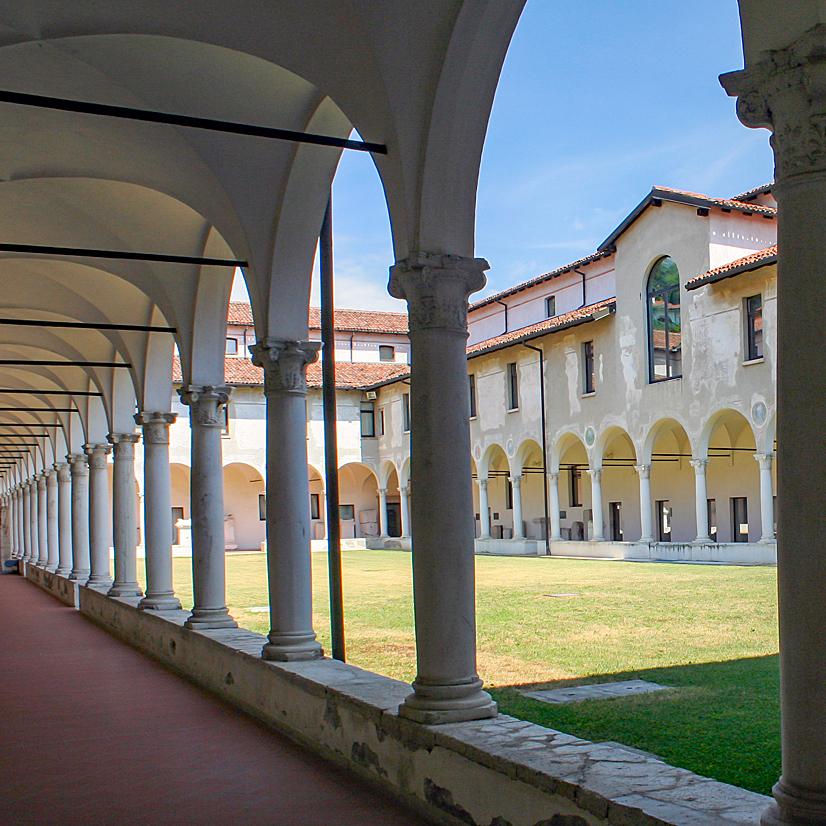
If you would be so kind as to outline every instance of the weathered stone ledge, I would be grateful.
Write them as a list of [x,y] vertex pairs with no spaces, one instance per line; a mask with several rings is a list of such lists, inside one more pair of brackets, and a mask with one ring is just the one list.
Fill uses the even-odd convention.
[[240,708],[338,764],[356,772],[439,823],[486,826],[730,826],[734,823],[756,826],[769,798],[701,777],[648,756],[610,744],[597,744],[503,715],[496,719],[438,726],[425,726],[397,716],[398,705],[410,691],[409,685],[329,659],[302,663],[271,663],[259,658],[266,637],[240,628],[194,632],[183,627],[186,611],[158,612],[137,610],[137,599],[114,599],[29,566],[26,577],[61,597],[76,589],[78,610],[105,629]]

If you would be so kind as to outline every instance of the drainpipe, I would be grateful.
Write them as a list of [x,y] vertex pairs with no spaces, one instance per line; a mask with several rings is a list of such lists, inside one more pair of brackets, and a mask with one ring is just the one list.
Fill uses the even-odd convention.
[[354,359],[354,348],[353,344],[354,338],[354,334],[351,334],[350,339],[349,345],[350,353],[350,362],[353,363]]
[[508,307],[502,300],[494,299],[495,303],[497,303],[504,307],[504,319],[505,327],[504,332],[505,334],[509,332],[508,321]]
[[544,362],[544,353],[542,349],[523,342],[524,346],[528,349],[535,351],[539,354],[540,380],[541,421],[542,433],[543,475],[543,497],[544,503],[546,555],[551,557],[550,539],[549,501],[548,492],[548,467],[546,423],[545,385]]
[[578,274],[582,276],[582,304],[580,305],[580,309],[586,306],[586,274],[578,269],[574,269],[573,271]]

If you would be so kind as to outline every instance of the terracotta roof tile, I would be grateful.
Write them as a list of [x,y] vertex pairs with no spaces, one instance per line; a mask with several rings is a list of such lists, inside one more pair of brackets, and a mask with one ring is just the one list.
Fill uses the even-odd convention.
[[[410,368],[406,364],[337,362],[336,367],[336,388],[341,389],[360,389],[390,379],[407,374]],[[263,370],[257,367],[248,358],[226,357],[225,362],[225,383],[234,386],[263,386]],[[322,387],[321,363],[317,362],[307,367],[307,384],[311,389]],[[182,383],[180,359],[176,356],[173,362],[173,382]]]
[[705,273],[690,280],[686,284],[686,290],[696,289],[706,284],[718,281],[774,263],[777,257],[777,244],[751,254]]
[[[342,332],[358,332],[398,334],[408,334],[408,319],[406,313],[383,312],[363,310],[337,309],[334,315],[335,329]],[[229,302],[228,324],[253,326],[251,304],[243,302]],[[320,309],[311,307],[309,311],[309,330],[320,330]]]
[[733,200],[738,201],[748,201],[753,198],[763,194],[767,194],[771,192],[775,185],[774,180],[768,184],[756,187],[738,195],[734,196]]
[[705,200],[712,204],[725,208],[735,209],[739,211],[743,211],[752,212],[769,215],[776,215],[777,211],[775,208],[751,203],[745,203],[737,199],[729,199],[713,198],[700,193],[696,193],[664,187],[657,186],[655,190],[668,193],[672,193]]

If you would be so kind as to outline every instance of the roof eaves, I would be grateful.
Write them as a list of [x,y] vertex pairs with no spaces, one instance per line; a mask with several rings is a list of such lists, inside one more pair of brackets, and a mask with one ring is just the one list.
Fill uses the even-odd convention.
[[685,289],[688,291],[696,290],[705,285],[718,282],[744,273],[753,271],[777,263],[777,253],[754,261],[746,263],[734,268],[722,271],[713,271],[703,276],[693,279],[687,283]]

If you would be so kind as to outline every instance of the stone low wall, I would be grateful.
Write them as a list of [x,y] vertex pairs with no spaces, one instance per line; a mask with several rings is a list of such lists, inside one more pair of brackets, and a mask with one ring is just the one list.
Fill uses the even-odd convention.
[[757,825],[768,798],[697,776],[648,756],[610,744],[597,744],[503,715],[496,719],[428,727],[399,717],[396,710],[410,690],[408,685],[329,659],[305,663],[270,663],[259,658],[266,637],[240,628],[199,632],[182,627],[188,612],[138,611],[135,599],[112,599],[93,589],[78,588],[80,611],[105,629],[250,714],[334,762],[353,771],[444,826],[665,826],[708,826]]
[[475,550],[476,554],[491,555],[524,556],[546,555],[545,540],[521,539],[476,539],[475,541]]
[[19,560],[20,572],[26,579],[54,596],[71,607],[78,608],[80,604],[79,595],[79,584],[66,578],[50,572],[45,569]]
[[585,558],[717,563],[745,565],[777,565],[777,543],[706,543],[702,544],[684,543],[654,543],[574,541],[551,541],[551,556]]

